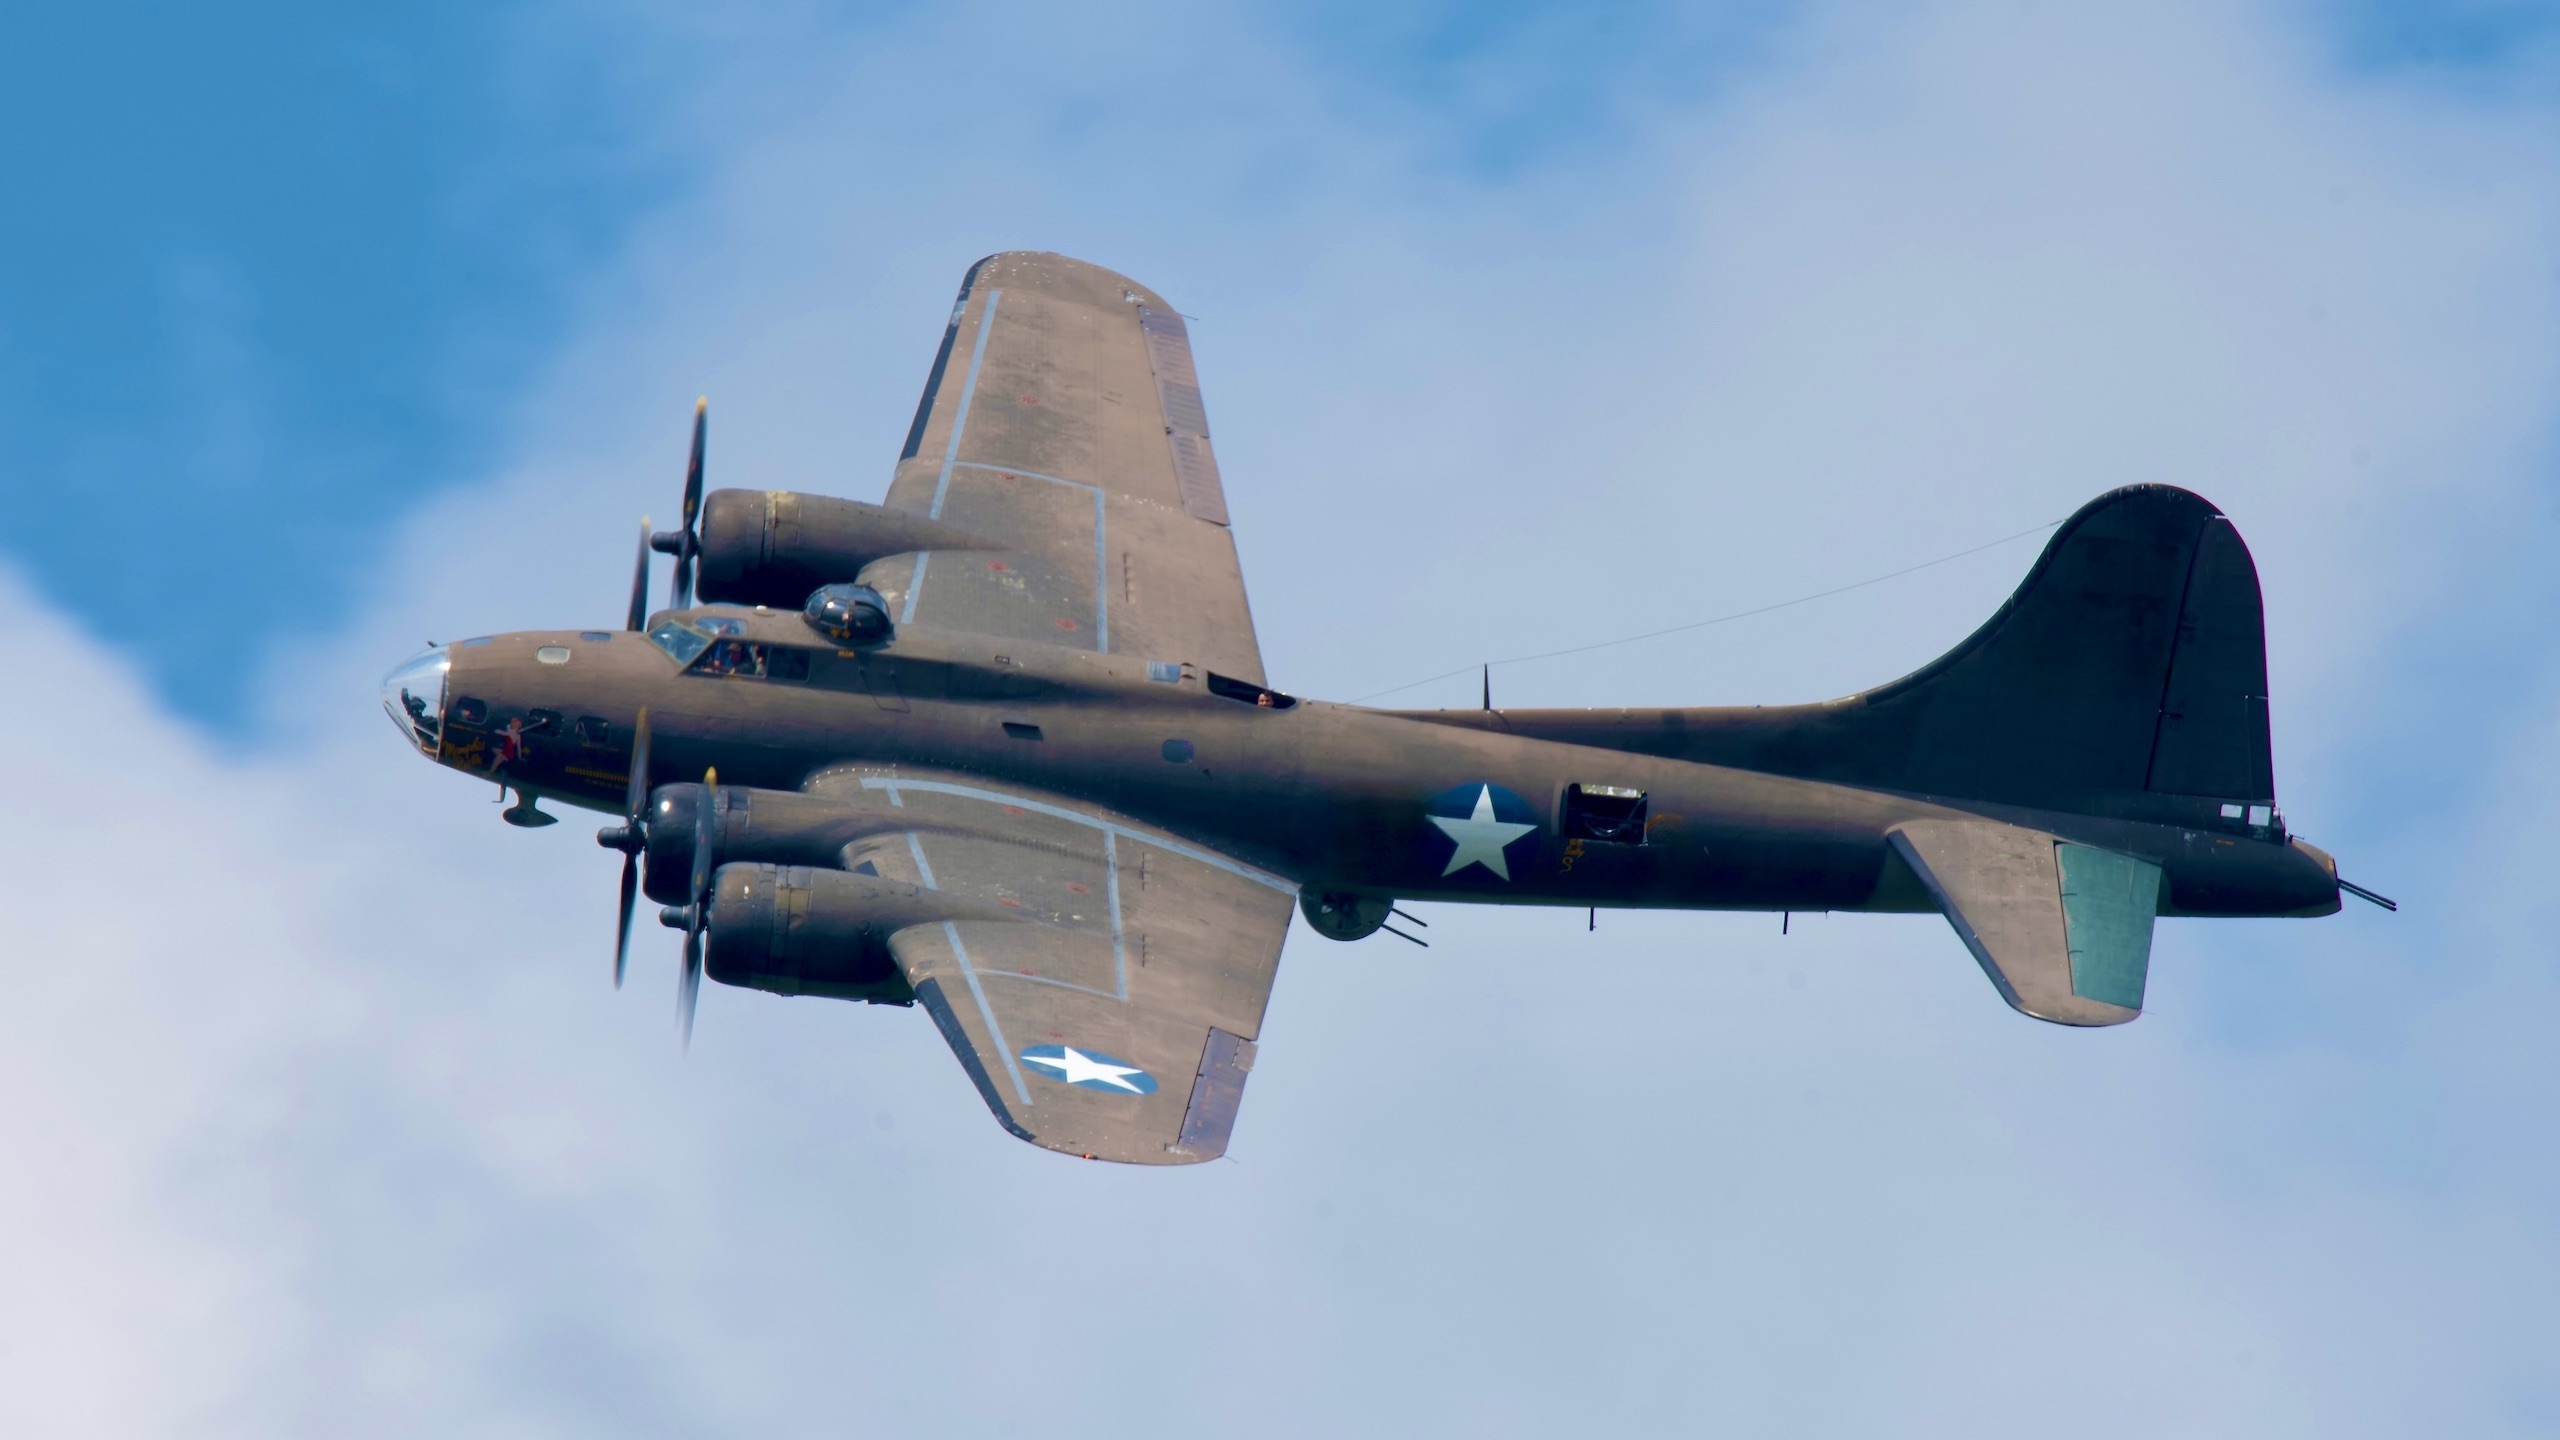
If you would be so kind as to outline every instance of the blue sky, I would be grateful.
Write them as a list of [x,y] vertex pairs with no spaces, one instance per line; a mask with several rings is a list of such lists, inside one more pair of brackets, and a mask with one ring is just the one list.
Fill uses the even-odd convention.
[[[287,633],[324,627],[383,553],[388,533],[430,496],[483,475],[507,444],[522,387],[541,371],[638,226],[702,185],[728,113],[698,110],[705,69],[769,68],[787,97],[814,81],[777,40],[799,26],[838,35],[898,20],[899,6],[773,11],[669,27],[590,6],[479,3],[382,11],[278,4],[212,14],[130,3],[49,10],[26,18],[0,61],[0,116],[25,137],[10,166],[17,218],[0,241],[0,434],[17,457],[0,492],[16,519],[0,540],[40,586],[142,664],[182,712],[223,729],[245,724],[251,651]],[[1391,134],[1418,186],[1457,184],[1497,196],[1592,166],[1665,111],[1699,107],[1728,86],[1801,60],[1802,7],[1755,0],[1721,5],[1317,5],[1256,20],[1262,42],[1289,48],[1328,110]],[[2514,83],[2520,60],[2548,50],[2560,13],[2545,3],[2340,4],[2306,8],[2306,38],[2340,68],[2468,89]]]
[[[17,452],[1,534],[0,747],[28,821],[0,829],[0,949],[13,1000],[0,1014],[0,1430],[13,1435],[1147,1434],[2542,1435],[2560,1424],[2560,1165],[2548,1142],[2560,749],[2560,110],[2552,7],[2154,4],[2116,10],[1948,0],[1920,6],[1318,7],[490,8],[23,20],[0,64],[19,194],[0,272],[0,430]],[[713,396],[713,481],[878,496],[962,267],[1012,246],[1049,246],[1128,270],[1197,316],[1193,330],[1265,653],[1280,684],[1322,698],[1829,588],[2028,529],[2119,483],[2173,479],[2221,503],[2251,543],[2268,590],[2279,788],[2294,825],[2407,908],[2310,922],[2163,922],[2144,1020],[2097,1036],[2019,1020],[1931,917],[1635,916],[1434,909],[1431,951],[1291,939],[1232,1162],[1167,1176],[1067,1163],[1001,1136],[920,1016],[712,989],[689,1057],[670,1037],[671,944],[642,937],[626,990],[609,984],[612,863],[575,824],[513,832],[481,788],[405,754],[374,710],[374,680],[428,638],[617,616],[633,521],[673,499],[691,398]],[[1756,621],[1496,673],[1513,704],[1751,703],[1832,696],[1906,672],[1973,628],[2030,563],[2032,540]],[[1472,704],[1472,674],[1400,699]]]
[[238,721],[245,673],[237,656],[305,617],[341,606],[393,526],[425,497],[485,467],[504,434],[513,394],[552,347],[577,302],[578,277],[617,251],[634,219],[684,185],[687,171],[642,104],[651,58],[600,21],[501,3],[371,9],[285,4],[216,12],[110,3],[29,12],[0,57],[0,116],[22,143],[9,164],[15,218],[0,241],[0,430],[16,455],[7,483],[9,549],[45,586],[145,663],[187,712],[212,724]]

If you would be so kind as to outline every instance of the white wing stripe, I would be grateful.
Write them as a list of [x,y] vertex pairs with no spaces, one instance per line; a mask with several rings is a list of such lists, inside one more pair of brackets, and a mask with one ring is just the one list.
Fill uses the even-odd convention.
[[941,517],[952,472],[961,443],[1002,291],[990,290],[981,312],[978,330],[974,340],[971,360],[955,415],[928,518],[937,519]]
[[897,804],[899,790],[946,794],[1001,805],[1009,805],[1098,829],[1171,852],[1293,896],[1300,886],[1279,876],[1185,843],[1118,824],[1033,798],[945,782],[889,777],[865,776],[861,782],[863,788],[886,790]]

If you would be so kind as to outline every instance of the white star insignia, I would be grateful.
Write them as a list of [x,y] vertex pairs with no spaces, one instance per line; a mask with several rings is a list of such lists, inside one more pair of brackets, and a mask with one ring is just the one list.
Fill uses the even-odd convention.
[[1538,828],[1534,824],[1497,821],[1495,817],[1489,783],[1481,788],[1471,815],[1461,820],[1433,815],[1425,817],[1453,840],[1455,848],[1442,874],[1451,875],[1472,864],[1481,864],[1503,880],[1510,880],[1504,849],[1517,838]]
[[1126,1077],[1145,1073],[1138,1068],[1110,1064],[1084,1054],[1072,1047],[1061,1046],[1061,1055],[1054,1057],[1027,1055],[1022,1057],[1026,1062],[1056,1072],[1057,1077],[1070,1084],[1082,1084],[1089,1081],[1096,1081],[1130,1093],[1146,1093],[1138,1086],[1130,1083]]

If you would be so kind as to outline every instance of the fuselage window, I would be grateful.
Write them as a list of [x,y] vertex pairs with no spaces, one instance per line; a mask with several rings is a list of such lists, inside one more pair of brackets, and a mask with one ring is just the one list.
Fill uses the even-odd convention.
[[605,746],[609,740],[609,724],[604,718],[595,716],[582,716],[575,721],[574,732],[579,742],[594,746]]
[[1561,827],[1564,837],[1616,844],[1640,845],[1646,842],[1647,798],[1643,791],[1605,785],[1571,784],[1566,787]]

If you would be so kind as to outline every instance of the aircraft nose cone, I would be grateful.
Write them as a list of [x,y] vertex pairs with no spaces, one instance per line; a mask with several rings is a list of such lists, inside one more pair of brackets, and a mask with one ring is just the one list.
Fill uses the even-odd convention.
[[447,697],[447,680],[451,662],[447,647],[438,645],[402,664],[385,676],[381,691],[385,710],[410,744],[431,759],[438,755]]

